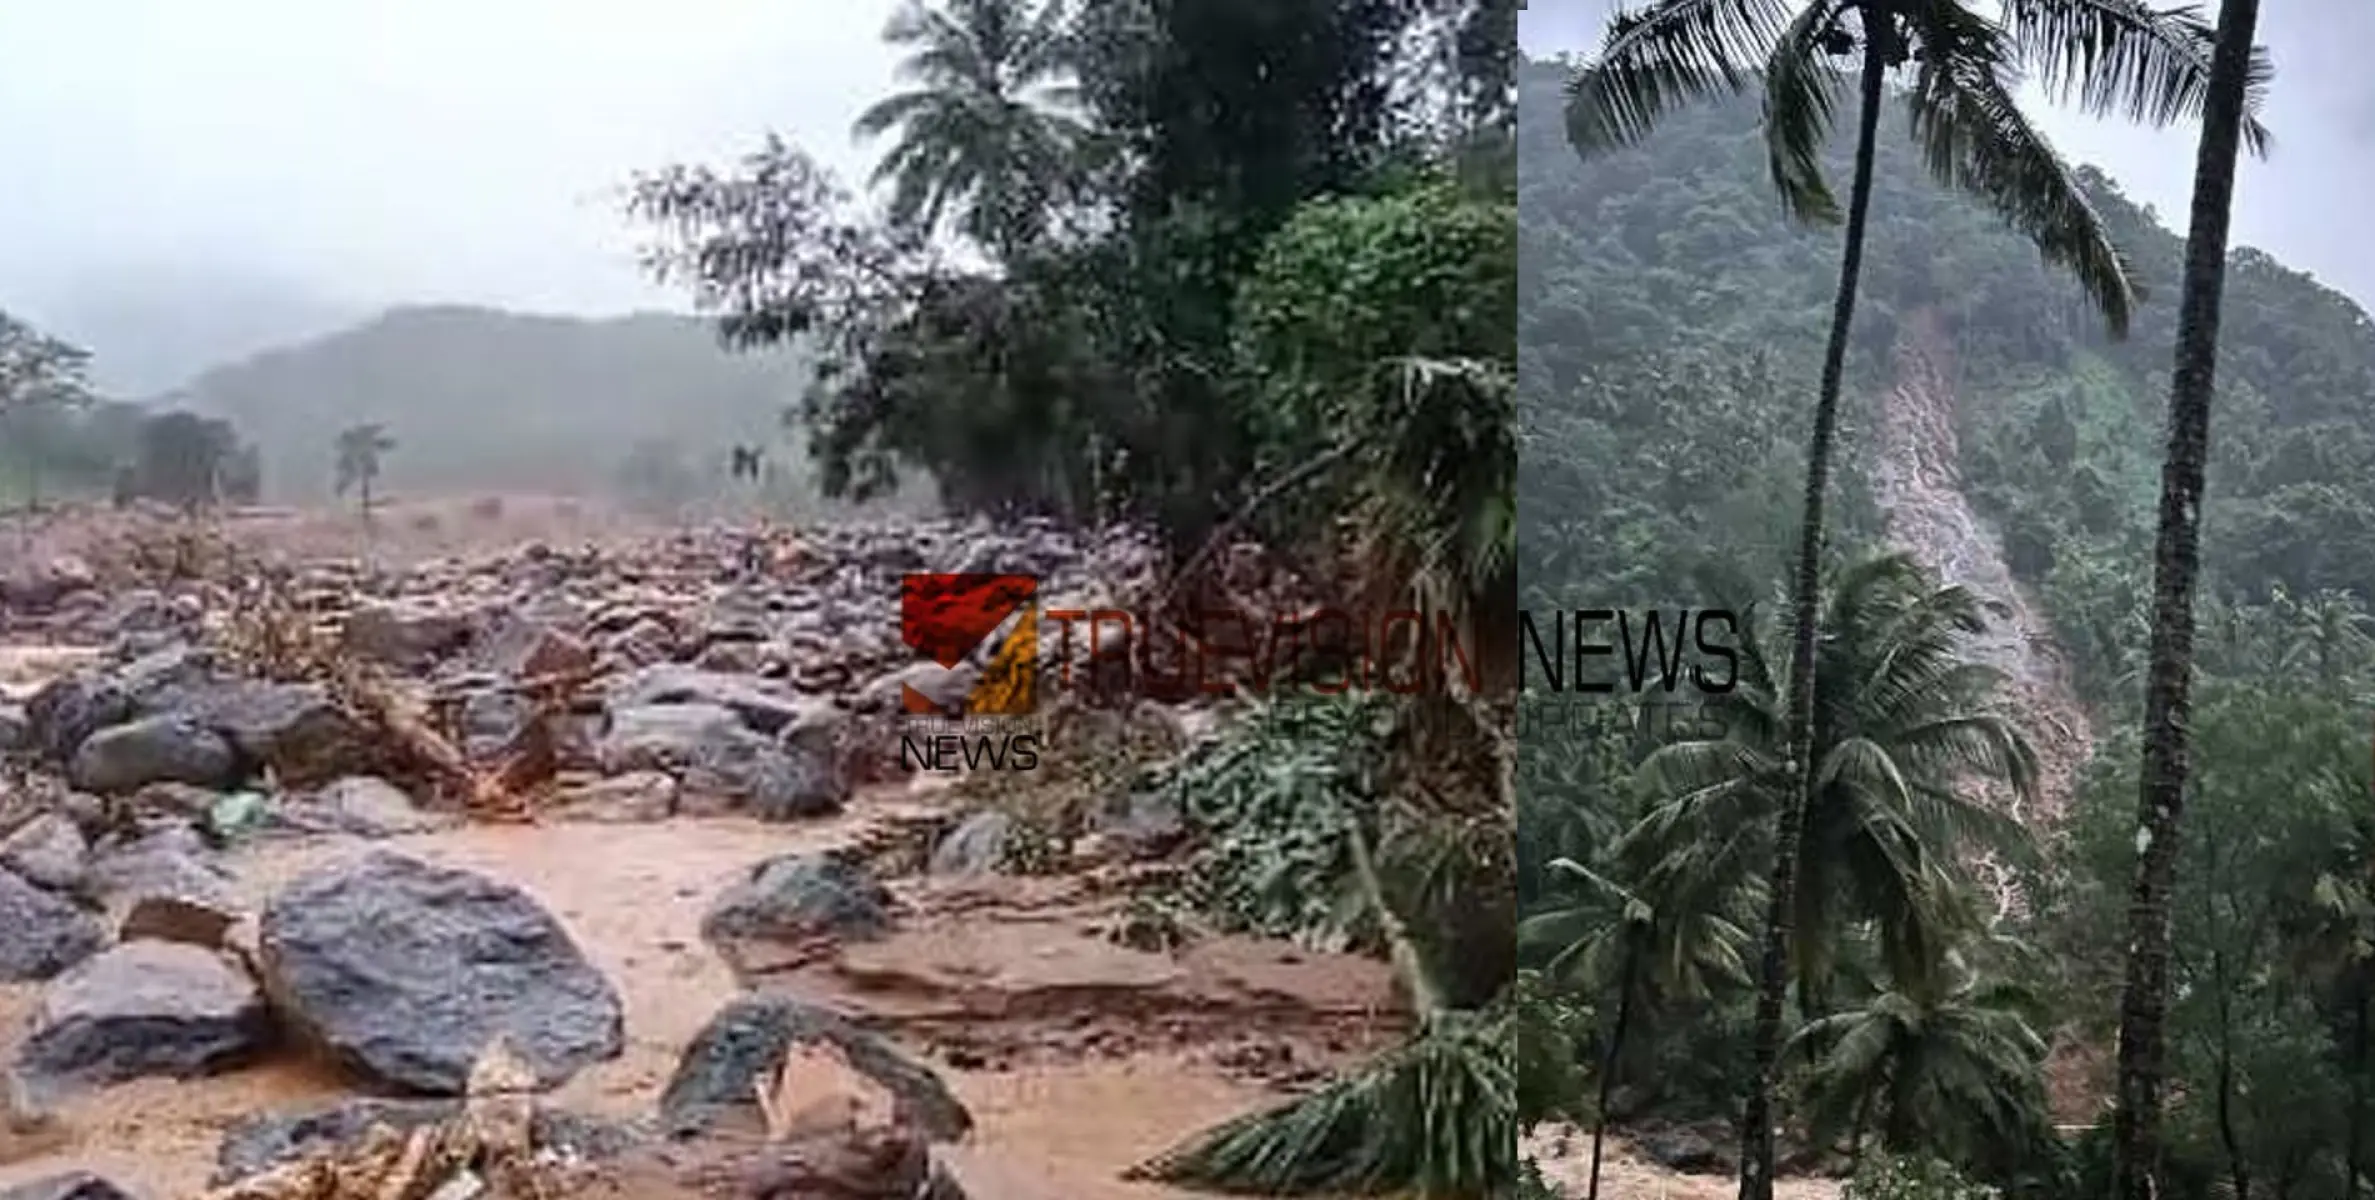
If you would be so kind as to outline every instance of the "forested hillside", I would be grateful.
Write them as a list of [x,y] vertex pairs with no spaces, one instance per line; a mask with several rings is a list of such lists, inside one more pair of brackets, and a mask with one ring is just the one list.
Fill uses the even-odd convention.
[[[1816,682],[1816,789],[1806,808],[1781,1096],[1790,1171],[1871,1174],[1866,1196],[1963,1195],[1904,1184],[1904,1173],[1962,1174],[2022,1198],[2103,1196],[2108,1075],[2136,834],[2136,728],[2181,240],[2096,173],[2082,178],[2146,289],[2127,340],[2110,340],[2082,293],[1982,208],[1935,186],[1891,113],[1883,116],[1873,213],[1853,341]],[[1580,162],[1561,119],[1568,68],[1533,62],[1521,74],[1520,573],[1535,608],[1766,605],[1736,693],[1713,706],[1722,735],[1634,730],[1619,704],[1528,739],[1520,823],[1521,951],[1531,995],[1526,1119],[1610,1120],[1647,1157],[1725,1173],[1751,1068],[1746,1036],[1778,778],[1785,577],[1841,234],[1790,222],[1771,189],[1755,100],[1671,112],[1643,147]],[[2375,677],[2366,613],[2375,576],[2375,326],[2352,300],[2249,249],[2228,273],[2206,512],[2194,775],[2175,904],[2170,1197],[2358,1195],[2375,1157],[2375,843],[2364,710]],[[1874,496],[1907,441],[1879,436],[1909,394],[1940,403],[1960,448],[1936,479],[1961,491],[2065,658],[2097,739],[2059,813],[1997,814],[2041,789],[2035,698],[1996,674],[1970,633],[2004,620],[1994,597],[1944,586]],[[1921,378],[1899,379],[1905,349],[1919,351]],[[1845,178],[1844,142],[1831,147],[1830,175]]]
[[279,502],[319,501],[332,493],[337,433],[356,423],[379,422],[396,444],[386,455],[381,483],[389,492],[533,489],[581,491],[619,486],[696,488],[723,480],[730,446],[738,441],[772,445],[782,468],[802,468],[799,439],[784,435],[781,414],[798,401],[808,370],[800,352],[733,356],[720,347],[710,326],[690,318],[653,314],[603,320],[523,315],[461,306],[397,309],[359,327],[208,371],[174,398],[180,405],[228,418],[260,447],[267,498]]
[[[1562,70],[1540,62],[1528,67],[1521,132],[1521,353],[1529,441],[1522,463],[1528,579],[1625,601],[1681,601],[1702,562],[1736,571],[1792,528],[1807,408],[1836,266],[1837,233],[1789,222],[1769,189],[1754,102],[1679,111],[1648,146],[1586,166],[1566,147],[1558,111]],[[1952,354],[1968,485],[1979,508],[1999,525],[2015,575],[2041,590],[2094,695],[2139,659],[2119,631],[2144,592],[2182,240],[2100,175],[2085,173],[2099,207],[2148,289],[2129,339],[2109,341],[2073,284],[2048,272],[2033,249],[1972,203],[1933,186],[1901,138],[1884,137],[1851,370],[1849,457],[1868,469],[1870,406],[1887,380],[1900,321],[1924,309],[1940,318]],[[2274,586],[2301,597],[2327,587],[2375,597],[2375,325],[2354,301],[2247,249],[2230,274],[2205,552],[2215,595],[2265,600]],[[1851,514],[1842,553],[1878,530],[1868,503]],[[1865,491],[1849,483],[1851,511]]]

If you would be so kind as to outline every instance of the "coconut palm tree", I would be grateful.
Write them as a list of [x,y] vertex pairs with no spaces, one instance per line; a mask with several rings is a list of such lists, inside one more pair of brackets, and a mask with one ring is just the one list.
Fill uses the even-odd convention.
[[[1871,197],[1878,124],[1890,73],[1914,63],[1905,97],[1925,165],[1941,183],[1981,198],[2076,278],[2116,334],[2124,334],[2135,295],[2126,268],[2075,178],[2012,98],[2020,68],[2033,68],[2051,90],[2100,115],[2120,111],[2160,125],[2200,112],[2210,84],[2210,30],[2190,13],[2154,11],[2141,0],[2007,0],[1999,23],[1954,0],[1660,0],[1612,21],[1600,53],[1572,82],[1567,113],[1569,140],[1586,157],[1640,141],[1673,106],[1762,85],[1770,175],[1787,208],[1801,219],[1828,222],[1840,216],[1821,164],[1843,76],[1828,60],[1851,59],[1857,94],[1856,136],[1841,263],[1815,409],[1794,591],[1788,734],[1796,797],[1777,812],[1771,911],[1754,1032],[1755,1076],[1744,1112],[1741,1200],[1770,1200],[1772,1166],[1771,1073],[1780,1038],[1794,895],[1798,810],[1813,786],[1812,732],[1816,609],[1828,478]],[[2244,130],[2256,143],[2265,136],[2255,122]]]
[[[1893,977],[1910,981],[1930,969],[1969,917],[1967,865],[1974,850],[2020,855],[2029,843],[2017,820],[1974,797],[1974,784],[1993,783],[2025,801],[2035,785],[2034,749],[1995,704],[2001,672],[1966,658],[1965,639],[1985,629],[1982,599],[1964,587],[1935,585],[1907,556],[1889,554],[1838,571],[1822,613],[1826,626],[1812,715],[1815,787],[1804,805],[1793,864],[1791,967],[1804,1008],[1821,1015],[1840,938],[1853,923],[1874,921]],[[1672,850],[1721,844],[1734,872],[1755,872],[1763,846],[1743,831],[1761,830],[1791,796],[1783,678],[1771,666],[1780,648],[1754,637],[1742,647],[1740,687],[1715,703],[1725,734],[1676,742],[1654,752],[1643,766],[1649,785],[1665,797],[1627,837]]]
[[2161,1098],[2166,1071],[2170,944],[2170,908],[2180,815],[2188,782],[2187,735],[2192,667],[2193,609],[2210,406],[2213,395],[2229,224],[2239,151],[2258,136],[2250,112],[2269,74],[2254,45],[2259,0],[2225,0],[2220,9],[2198,152],[2180,304],[2155,555],[2155,599],[2143,728],[2144,738],[2138,808],[2138,863],[2130,900],[2130,929],[2121,1007],[2114,1145],[2114,1195],[2122,1200],[2154,1200],[2159,1191]]
[[396,445],[380,423],[361,423],[342,430],[335,441],[336,459],[335,492],[342,496],[353,490],[357,495],[360,512],[366,525],[372,520],[373,489],[380,471],[382,457]]
[[892,217],[906,226],[931,231],[958,209],[957,230],[1006,260],[1037,237],[1084,126],[1077,120],[1068,57],[1070,48],[1064,0],[908,0],[886,27],[884,39],[909,51],[899,75],[914,86],[871,105],[856,121],[856,133],[869,140],[896,129],[899,138],[878,163],[872,179],[892,187]]
[[1884,990],[1857,1008],[1811,1021],[1790,1038],[1784,1052],[1826,1047],[1808,1080],[1809,1123],[1814,1136],[1827,1142],[1847,1134],[1851,1161],[1860,1158],[1868,1132],[1886,1149],[1940,1154],[1957,1160],[2015,1164],[2035,1156],[2046,1134],[2041,1069],[2048,1047],[2030,1023],[2034,999],[2013,985],[1983,982],[1955,961],[1944,973]]

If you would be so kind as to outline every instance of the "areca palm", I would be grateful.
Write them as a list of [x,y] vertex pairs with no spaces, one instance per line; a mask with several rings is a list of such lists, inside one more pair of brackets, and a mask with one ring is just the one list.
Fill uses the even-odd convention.
[[1084,128],[1076,118],[1064,0],[907,0],[884,31],[887,42],[909,49],[899,75],[914,86],[871,105],[855,122],[858,135],[871,139],[897,129],[899,138],[874,169],[874,182],[892,186],[892,217],[904,225],[932,231],[958,209],[957,230],[1005,258],[1043,232],[1049,204]]
[[[2005,0],[2001,22],[1987,19],[1956,0],[1663,0],[1613,20],[1599,56],[1572,82],[1567,113],[1569,140],[1586,157],[1647,138],[1661,115],[1681,104],[1762,87],[1770,175],[1788,210],[1803,219],[1830,222],[1840,215],[1821,162],[1846,74],[1830,65],[1833,57],[1852,61],[1857,102],[1855,146],[1840,269],[1814,415],[1794,592],[1788,733],[1795,797],[1778,811],[1770,917],[1754,1034],[1756,1078],[1744,1110],[1743,1200],[1769,1200],[1772,1183],[1771,1070],[1779,1042],[1795,883],[1797,816],[1815,779],[1809,748],[1815,679],[1815,612],[1829,470],[1870,206],[1878,124],[1890,73],[1913,64],[1906,99],[1925,166],[1941,183],[1979,197],[2077,279],[2116,334],[2124,334],[2135,298],[2129,274],[2082,188],[2012,98],[2021,68],[2033,69],[2051,90],[2093,112],[2164,124],[2200,113],[2210,90],[2212,31],[2191,11],[2156,11],[2140,0]],[[2265,136],[2255,121],[2243,130],[2256,146]]]
[[1957,1160],[2015,1164],[2033,1156],[2041,1141],[2044,1100],[2041,1069],[2048,1047],[2029,1021],[2033,999],[2013,985],[1983,982],[1955,966],[1946,976],[1901,984],[1872,997],[1858,1008],[1816,1019],[1796,1031],[1785,1049],[1826,1047],[1808,1080],[1810,1128],[1819,1140],[1849,1136],[1851,1158],[1860,1155],[1866,1133],[1876,1134],[1883,1148],[1940,1153]]
[[[1944,946],[1971,920],[1968,865],[1973,852],[2021,853],[2027,842],[2018,822],[1973,796],[1973,783],[1995,783],[2024,798],[2036,783],[2035,754],[2019,729],[1993,705],[2000,672],[1966,658],[1965,639],[1984,629],[1982,600],[1966,588],[1934,586],[1910,559],[1892,554],[1841,570],[1829,592],[1811,721],[1814,779],[1790,867],[1798,883],[1787,914],[1795,933],[1790,964],[1804,1007],[1820,1012],[1840,940],[1852,923],[1873,922],[1893,978],[1915,980],[1934,967]],[[1644,770],[1664,799],[1627,837],[1681,855],[1715,844],[1737,872],[1755,871],[1768,844],[1748,831],[1761,831],[1792,793],[1783,707],[1788,681],[1772,666],[1776,647],[1751,639],[1741,657],[1741,686],[1719,703],[1724,736],[1676,742],[1651,755]]]
[[2214,393],[2222,293],[2237,159],[2242,148],[2258,141],[2251,112],[2269,73],[2255,43],[2258,0],[2224,0],[2210,66],[2186,247],[2154,559],[2154,614],[2144,706],[2144,740],[2137,811],[2138,860],[2130,897],[2130,924],[2118,1047],[2118,1101],[2114,1124],[2114,1194],[2125,1200],[2153,1200],[2159,1193],[2161,1096],[2166,1070],[2170,959],[2170,897],[2175,875],[2179,821],[2188,785],[2188,742],[2194,601],[2210,407]]

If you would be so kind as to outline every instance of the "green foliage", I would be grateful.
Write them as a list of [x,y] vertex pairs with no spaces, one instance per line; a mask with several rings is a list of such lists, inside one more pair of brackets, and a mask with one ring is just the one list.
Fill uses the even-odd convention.
[[1517,1082],[1510,1061],[1512,1021],[1506,1011],[1485,1014],[1443,1013],[1410,1042],[1309,1096],[1225,1124],[1131,1172],[1131,1177],[1261,1196],[1394,1195],[1429,1200],[1488,1200],[1514,1184]]
[[1936,1159],[1913,1156],[1879,1155],[1866,1161],[1847,1185],[1841,1200],[2001,1200],[2001,1191],[1966,1179],[1951,1166]]
[[1327,948],[1374,943],[1376,928],[1352,882],[1350,854],[1342,833],[1348,822],[1374,808],[1377,798],[1370,775],[1379,759],[1383,732],[1378,705],[1365,699],[1295,698],[1256,706],[1216,740],[1197,749],[1165,780],[1202,842],[1182,881],[1192,905],[1223,928],[1296,939]]

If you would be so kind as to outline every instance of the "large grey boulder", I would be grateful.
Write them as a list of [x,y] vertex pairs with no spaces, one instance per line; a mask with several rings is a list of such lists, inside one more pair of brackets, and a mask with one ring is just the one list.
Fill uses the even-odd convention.
[[555,918],[522,890],[482,875],[383,851],[311,871],[286,887],[268,903],[259,928],[262,965],[271,994],[314,1038],[355,1067],[394,1087],[431,1095],[461,1095],[474,1062],[496,1036],[505,1036],[544,1087],[557,1086],[588,1066],[617,1056],[623,1050],[623,1008],[618,994]]

